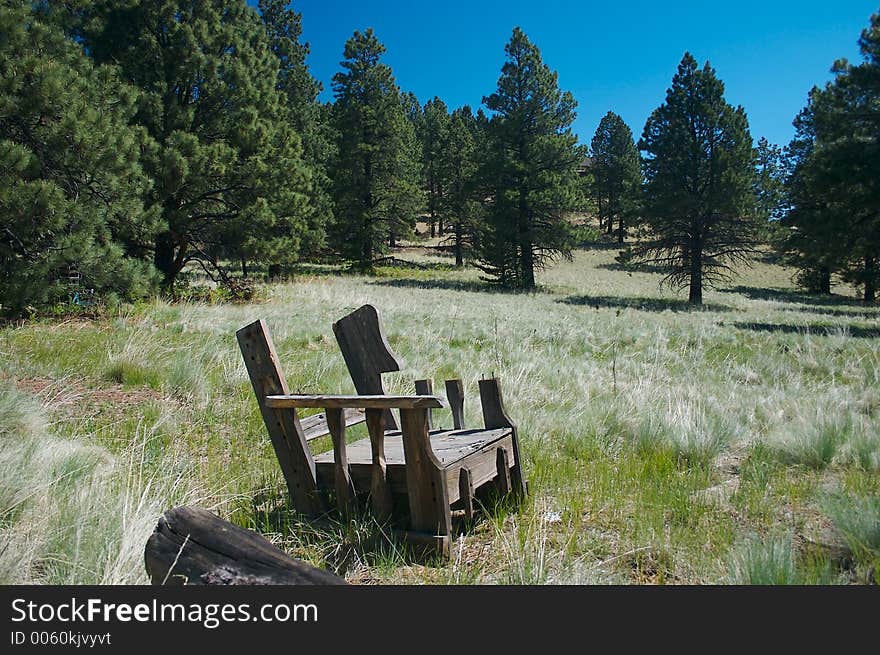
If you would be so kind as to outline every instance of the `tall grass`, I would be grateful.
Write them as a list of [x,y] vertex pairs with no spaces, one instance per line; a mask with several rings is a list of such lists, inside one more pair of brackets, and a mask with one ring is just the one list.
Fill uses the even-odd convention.
[[870,565],[880,564],[880,495],[861,496],[833,494],[822,502],[824,511],[831,520],[835,529],[857,560]]
[[[243,526],[258,529],[294,556],[338,570],[355,581],[484,583],[832,581],[792,546],[826,493],[868,498],[880,495],[880,392],[880,340],[866,337],[880,318],[878,307],[804,304],[789,288],[788,272],[760,262],[735,282],[740,288],[706,292],[707,310],[689,312],[683,299],[657,287],[658,273],[613,267],[614,251],[590,251],[548,270],[534,294],[507,294],[488,289],[473,269],[453,270],[442,257],[420,256],[415,265],[384,269],[374,278],[307,271],[294,282],[261,287],[259,304],[228,305],[145,303],[98,323],[38,323],[0,329],[0,382],[7,380],[0,401],[0,485],[3,581],[144,581],[140,550],[161,512],[180,502],[201,502]],[[354,392],[330,324],[365,302],[378,306],[391,345],[403,361],[402,370],[385,377],[386,390],[410,394],[413,380],[430,376],[441,391],[444,378],[461,377],[466,387],[465,423],[476,427],[483,421],[476,393],[481,376],[498,375],[509,412],[517,424],[533,500],[480,522],[453,546],[454,558],[446,565],[417,566],[381,539],[376,526],[308,522],[290,514],[285,489],[235,343],[234,330],[260,317],[269,324],[290,389],[306,393]],[[435,413],[434,426],[451,425],[448,409]],[[830,509],[842,527],[854,523],[842,509]],[[750,539],[753,534],[792,535],[763,542]],[[11,379],[29,392],[12,390]]]
[[168,466],[149,473],[144,468],[144,452],[157,426],[141,425],[128,449],[115,456],[80,439],[61,438],[52,432],[40,407],[7,384],[0,385],[0,542],[0,583],[76,584],[81,583],[113,584],[144,582],[143,546],[159,515],[172,503],[198,501],[181,461],[170,461]]
[[767,538],[749,537],[735,547],[729,557],[729,573],[728,582],[732,584],[761,585],[798,585],[804,583],[804,579],[798,570],[793,555],[791,537],[776,537]]

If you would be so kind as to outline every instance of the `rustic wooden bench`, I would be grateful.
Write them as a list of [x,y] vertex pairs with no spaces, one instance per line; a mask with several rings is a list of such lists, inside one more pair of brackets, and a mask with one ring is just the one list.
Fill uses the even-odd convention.
[[[261,319],[238,330],[237,339],[269,434],[296,511],[315,516],[327,510],[331,495],[338,509],[348,517],[360,501],[367,499],[376,517],[399,527],[393,533],[416,545],[448,556],[452,531],[452,510],[461,510],[469,520],[475,513],[477,492],[490,488],[521,498],[526,492],[515,426],[504,409],[499,381],[493,378],[479,381],[484,428],[464,429],[462,381],[446,381],[454,420],[453,429],[431,429],[430,410],[445,406],[441,398],[431,395],[429,381],[418,381],[416,396],[385,395],[381,385],[381,371],[399,370],[399,363],[387,343],[375,308],[366,305],[334,324],[334,329],[359,395],[291,395],[266,324]],[[365,420],[370,437],[346,444],[346,427]],[[333,449],[313,456],[309,442],[329,433]],[[322,408],[323,414],[301,419],[297,410]],[[399,410],[399,427],[391,409]]]

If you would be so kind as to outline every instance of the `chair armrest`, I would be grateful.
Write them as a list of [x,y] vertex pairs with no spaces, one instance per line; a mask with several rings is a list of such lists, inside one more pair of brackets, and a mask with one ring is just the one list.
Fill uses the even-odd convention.
[[350,396],[342,395],[270,395],[265,397],[265,406],[274,409],[308,408],[340,409],[344,408],[387,409],[395,408],[404,409],[418,409],[441,408],[446,406],[444,401],[440,397],[430,396],[355,395]]

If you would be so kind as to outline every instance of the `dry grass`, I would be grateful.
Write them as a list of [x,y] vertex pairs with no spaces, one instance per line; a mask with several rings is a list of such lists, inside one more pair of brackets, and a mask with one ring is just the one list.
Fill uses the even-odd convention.
[[[4,506],[33,488],[50,488],[53,505],[31,509],[53,525],[32,525],[14,512],[3,515],[3,538],[19,544],[41,541],[14,575],[3,570],[7,581],[142,581],[139,550],[163,508],[192,497],[244,526],[258,528],[294,555],[337,570],[354,582],[505,583],[707,583],[758,579],[742,571],[779,569],[778,581],[863,581],[877,550],[856,549],[845,563],[805,549],[801,536],[808,519],[818,513],[846,516],[846,504],[877,502],[880,461],[880,310],[840,297],[815,300],[795,292],[782,268],[758,263],[724,291],[706,292],[706,310],[690,312],[679,296],[657,288],[659,273],[615,267],[613,251],[591,250],[547,271],[536,294],[503,294],[488,288],[473,270],[453,271],[447,256],[406,253],[414,265],[382,268],[373,279],[310,270],[291,283],[263,288],[261,302],[241,306],[150,303],[98,324],[40,323],[0,331],[0,361],[8,379],[76,380],[82,400],[74,411],[43,394],[43,406],[4,426],[2,458],[15,473],[3,489]],[[283,486],[234,342],[234,330],[257,317],[268,320],[291,388],[303,392],[354,391],[330,330],[332,321],[365,302],[379,307],[391,344],[404,360],[403,369],[386,380],[390,392],[409,392],[413,379],[462,377],[468,394],[466,420],[478,425],[477,380],[484,375],[499,375],[510,412],[519,425],[532,496],[520,510],[501,507],[455,544],[452,562],[416,564],[382,540],[379,528],[366,517],[351,524],[305,522],[285,511]],[[89,463],[71,502],[66,502],[46,453]],[[89,539],[33,540],[106,513],[108,508],[122,508],[108,524],[94,518]],[[94,403],[89,398],[112,389],[132,394],[133,402]],[[45,561],[88,562],[48,575]],[[753,544],[766,537],[776,550],[764,555]],[[31,455],[10,445],[27,434]],[[452,423],[442,410],[434,423]]]

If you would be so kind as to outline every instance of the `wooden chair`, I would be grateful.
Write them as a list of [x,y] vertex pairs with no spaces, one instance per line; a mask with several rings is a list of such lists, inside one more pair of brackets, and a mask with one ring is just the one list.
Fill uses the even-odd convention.
[[[463,426],[463,395],[461,380],[446,381],[453,413],[454,429],[430,429],[430,409],[444,407],[443,399],[430,394],[430,386],[419,380],[417,396],[394,396],[383,393],[380,370],[399,370],[399,363],[385,340],[375,307],[363,306],[333,326],[359,395],[290,395],[267,325],[261,319],[238,330],[237,337],[262,415],[296,511],[311,515],[326,511],[331,495],[342,514],[349,516],[359,502],[367,500],[377,518],[391,521],[395,535],[448,557],[451,540],[453,510],[462,510],[469,520],[474,515],[477,493],[490,488],[522,498],[526,492],[515,426],[504,409],[499,380],[490,378],[479,382],[484,428],[467,430]],[[346,427],[365,420],[370,437],[346,444]],[[313,455],[308,442],[327,434],[331,435],[333,450]],[[325,413],[300,420],[297,409],[322,408]],[[392,408],[400,411],[399,430],[391,412]]]

